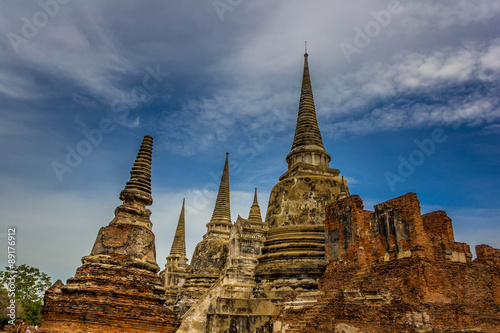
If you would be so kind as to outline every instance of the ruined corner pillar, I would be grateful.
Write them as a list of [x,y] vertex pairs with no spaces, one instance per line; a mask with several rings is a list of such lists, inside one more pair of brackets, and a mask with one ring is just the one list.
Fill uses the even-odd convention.
[[282,175],[270,194],[266,218],[266,222],[269,228],[256,272],[256,279],[264,290],[305,290],[316,289],[325,267],[325,205],[350,194],[343,178],[339,177],[339,170],[330,168],[329,163],[331,158],[324,148],[316,116],[308,65],[308,53],[304,57],[304,69],[296,129],[291,151],[287,156],[288,170]]
[[82,258],[83,265],[77,269],[75,277],[68,279],[66,286],[58,282],[47,291],[42,312],[43,320],[41,328],[42,333],[85,332],[129,333],[136,332],[175,332],[180,323],[178,318],[164,306],[165,298],[165,291],[161,284],[155,251],[155,240],[150,219],[151,211],[145,207],[153,203],[151,192],[151,164],[153,137],[145,136],[132,169],[130,179],[119,197],[124,203],[115,209],[115,217],[108,226],[101,228],[90,255]]

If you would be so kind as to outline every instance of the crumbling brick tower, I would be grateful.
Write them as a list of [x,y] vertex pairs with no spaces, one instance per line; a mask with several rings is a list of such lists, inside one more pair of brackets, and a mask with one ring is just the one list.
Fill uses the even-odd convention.
[[141,332],[175,332],[180,323],[178,318],[164,306],[165,292],[158,274],[159,268],[156,262],[155,237],[151,229],[150,210],[145,207],[152,204],[151,187],[151,164],[153,137],[145,136],[131,172],[130,180],[120,195],[123,204],[115,209],[115,217],[108,226],[101,228],[90,255],[82,258],[83,265],[77,269],[75,277],[68,279],[67,286],[58,281],[46,292],[42,311],[43,321],[40,332],[47,333],[80,332],[132,333]]

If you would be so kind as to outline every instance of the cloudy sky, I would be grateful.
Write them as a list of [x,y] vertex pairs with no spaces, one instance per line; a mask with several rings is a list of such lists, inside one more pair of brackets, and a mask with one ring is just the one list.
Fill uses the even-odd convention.
[[[326,150],[332,155],[331,167],[339,169],[347,179],[352,194],[359,194],[364,200],[366,208],[408,192],[417,192],[424,213],[443,208],[454,221],[456,241],[500,247],[500,146],[500,1],[403,1],[374,0],[304,1],[217,0],[195,1],[86,1],[52,0],[30,1],[5,0],[0,3],[0,190],[1,247],[6,247],[7,227],[15,227],[17,263],[36,266],[56,280],[72,277],[82,257],[89,254],[99,228],[110,222],[144,134],[154,136],[152,221],[156,239],[158,265],[163,267],[171,245],[182,202],[186,198],[188,258],[202,237],[211,216],[226,150],[230,153],[231,210],[234,221],[239,214],[247,218],[254,187],[258,187],[261,210],[265,212],[270,190],[286,170],[285,158],[291,147],[295,125],[303,66],[304,40],[307,44],[315,104]],[[7,256],[2,255],[1,265],[6,266]]]

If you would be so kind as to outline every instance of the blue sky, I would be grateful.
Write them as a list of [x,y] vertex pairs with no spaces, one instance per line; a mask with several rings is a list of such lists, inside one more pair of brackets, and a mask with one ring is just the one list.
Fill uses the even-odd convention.
[[55,280],[72,277],[82,257],[89,254],[98,231],[112,220],[119,193],[124,187],[143,135],[154,136],[152,223],[156,235],[157,261],[162,268],[170,248],[184,196],[186,200],[188,258],[205,232],[210,219],[226,151],[230,153],[231,210],[233,219],[248,216],[254,187],[258,187],[261,210],[265,212],[270,190],[286,170],[285,158],[291,147],[295,125],[303,66],[304,40],[308,42],[309,64],[318,119],[326,150],[332,155],[331,167],[339,169],[348,181],[350,191],[363,197],[366,209],[373,209],[373,205],[409,192],[417,192],[424,213],[443,208],[453,220],[456,240],[475,245],[485,243],[500,248],[499,202],[500,130],[500,2],[491,1],[314,1],[187,1],[172,3],[157,1],[117,1],[95,2],[43,0],[39,2],[6,0],[0,4],[0,197],[1,241],[4,247],[8,226],[17,227],[17,261],[41,268]]

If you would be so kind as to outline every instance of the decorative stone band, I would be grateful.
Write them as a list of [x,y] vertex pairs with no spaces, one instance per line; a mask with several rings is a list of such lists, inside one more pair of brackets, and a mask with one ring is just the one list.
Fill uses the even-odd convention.
[[229,236],[231,231],[232,223],[227,221],[219,220],[215,221],[212,221],[207,224],[207,233],[205,236],[211,237],[213,236],[217,236],[223,238],[229,239]]
[[341,177],[339,177],[340,171],[337,169],[333,169],[328,167],[316,165],[311,164],[302,162],[297,162],[294,166],[286,171],[279,179],[280,181],[291,177],[304,177],[309,176],[316,177],[320,177],[325,176],[323,177],[335,178],[341,185]]
[[114,265],[120,267],[131,267],[143,269],[150,271],[155,273],[159,271],[159,266],[155,263],[146,262],[138,259],[123,255],[105,255],[101,254],[99,255],[91,255],[83,257],[81,260],[83,264],[93,264],[98,263],[111,266]]
[[323,150],[319,149],[312,150],[304,149],[287,154],[286,160],[288,164],[288,168],[289,170],[299,163],[304,163],[311,164],[317,166],[329,167],[329,163],[331,159],[330,155]]
[[270,229],[266,240],[262,249],[262,254],[259,258],[259,265],[256,271],[256,281],[267,284],[269,288],[276,288],[285,287],[309,289],[315,289],[319,280],[323,274],[326,265],[325,254],[325,235],[324,226],[319,225],[311,226],[301,226],[299,225]]
[[258,258],[262,262],[269,260],[274,260],[280,258],[285,260],[289,259],[312,258],[310,257],[325,258],[325,231],[324,226],[320,225],[308,226],[310,225],[299,225],[297,226],[289,226],[277,228],[269,230],[264,246],[262,250],[262,255]]

